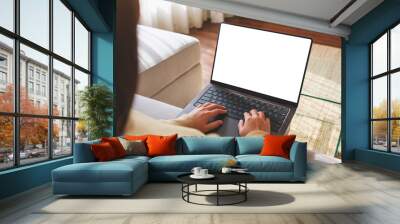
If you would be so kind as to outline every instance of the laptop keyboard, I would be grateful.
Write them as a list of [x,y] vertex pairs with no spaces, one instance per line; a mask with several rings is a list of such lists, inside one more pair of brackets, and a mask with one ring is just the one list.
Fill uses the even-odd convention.
[[256,99],[244,96],[228,91],[224,89],[214,87],[210,87],[194,104],[194,106],[198,106],[205,103],[209,102],[225,106],[228,111],[227,116],[233,118],[237,120],[243,119],[243,113],[248,112],[253,109],[264,112],[266,117],[270,119],[272,132],[278,132],[289,112],[289,108],[271,103],[260,101]]

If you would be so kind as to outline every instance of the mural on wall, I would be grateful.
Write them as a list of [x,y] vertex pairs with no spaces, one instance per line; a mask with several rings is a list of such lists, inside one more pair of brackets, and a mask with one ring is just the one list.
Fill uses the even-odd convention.
[[[332,37],[336,42],[332,44],[313,43],[298,108],[289,128],[288,133],[297,135],[297,140],[307,142],[309,150],[332,157],[340,158],[341,152],[341,46],[340,37]],[[288,28],[280,25],[265,23],[222,13],[199,9],[170,2],[161,0],[151,0],[146,2],[141,9],[141,18],[138,20],[140,24],[170,31],[182,33],[196,38],[200,41],[201,53],[201,60],[203,87],[208,84],[211,76],[214,59],[219,24],[222,22],[247,26],[268,27],[272,27],[272,30],[287,30]]]

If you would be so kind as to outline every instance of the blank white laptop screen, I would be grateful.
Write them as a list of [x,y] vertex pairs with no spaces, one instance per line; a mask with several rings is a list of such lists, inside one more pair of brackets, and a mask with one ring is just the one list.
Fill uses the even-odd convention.
[[212,77],[212,80],[222,83],[278,98],[292,102],[297,103],[301,88],[302,82],[306,67],[311,46],[311,39],[265,31],[226,24],[222,24],[220,30]]

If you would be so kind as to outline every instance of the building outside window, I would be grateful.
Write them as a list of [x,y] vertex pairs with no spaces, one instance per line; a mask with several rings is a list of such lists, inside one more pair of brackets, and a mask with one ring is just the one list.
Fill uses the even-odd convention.
[[400,153],[400,25],[399,23],[385,32],[370,44],[371,62],[370,86],[371,104],[370,112],[371,138],[371,149],[394,153]]
[[[18,14],[13,10],[7,13],[14,17],[14,21],[19,21],[17,29],[12,29],[3,26],[0,20],[0,26],[8,30],[7,32],[0,29],[0,82],[12,87],[0,91],[0,122],[2,126],[0,134],[0,170],[12,168],[66,156],[72,155],[74,141],[87,139],[85,126],[79,123],[79,114],[70,106],[79,103],[79,92],[91,83],[81,80],[90,80],[90,33],[87,27],[63,0],[36,0],[34,1],[19,1]],[[3,4],[11,4],[10,7],[1,8],[7,10],[14,8],[14,1],[7,1]],[[20,87],[15,88],[14,76],[18,78]],[[20,90],[19,98],[14,100],[15,90]],[[14,74],[14,68],[19,64],[18,74]],[[79,88],[65,88],[65,86],[79,86]],[[14,53],[20,61],[14,62]],[[19,111],[14,111],[14,105],[18,105]],[[63,102],[57,101],[61,94]],[[64,82],[63,87],[59,85],[60,80]],[[50,80],[53,80],[53,85],[50,85]],[[87,48],[77,50],[83,46]],[[37,133],[34,137],[33,132]],[[78,77],[74,76],[79,73]],[[53,101],[53,105],[49,104]]]

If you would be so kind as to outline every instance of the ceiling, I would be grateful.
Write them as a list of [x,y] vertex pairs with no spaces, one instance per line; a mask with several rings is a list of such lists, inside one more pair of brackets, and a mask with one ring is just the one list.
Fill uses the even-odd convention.
[[297,15],[305,16],[328,21],[338,12],[352,0],[266,0],[229,0],[224,0],[227,1],[234,2],[244,4],[275,10],[283,12],[291,13]]
[[[281,24],[339,36],[346,37],[351,34],[351,25],[357,21],[381,3],[384,0],[200,0],[168,0],[179,3],[206,9],[214,10],[263,21]],[[339,16],[335,17],[336,16],[339,12]]]

